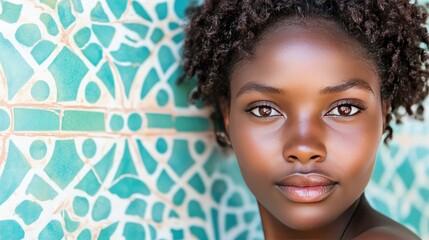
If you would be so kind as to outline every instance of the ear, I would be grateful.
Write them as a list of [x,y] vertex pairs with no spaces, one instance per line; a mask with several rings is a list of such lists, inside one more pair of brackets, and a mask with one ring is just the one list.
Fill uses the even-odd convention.
[[220,100],[219,98],[219,104],[222,115],[224,125],[227,136],[229,133],[229,128],[230,120],[229,122],[230,108],[229,103],[225,98],[221,98]]
[[384,132],[387,126],[386,118],[388,114],[390,111],[391,106],[390,101],[386,100],[383,100],[382,103],[382,109],[383,125],[383,132]]

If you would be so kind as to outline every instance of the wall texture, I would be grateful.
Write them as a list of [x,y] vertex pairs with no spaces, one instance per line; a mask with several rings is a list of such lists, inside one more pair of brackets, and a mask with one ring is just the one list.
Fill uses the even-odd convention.
[[[183,36],[181,28],[188,0],[115,0],[95,1],[67,0],[0,0],[0,239],[237,239],[262,239],[260,222],[255,202],[244,186],[233,158],[225,156],[215,145],[206,110],[188,104],[188,97],[193,85],[176,86],[175,81],[180,74],[179,61]],[[429,123],[408,122],[399,128],[390,149],[381,146],[373,179],[368,188],[367,195],[376,208],[403,223],[425,238],[429,237]]]

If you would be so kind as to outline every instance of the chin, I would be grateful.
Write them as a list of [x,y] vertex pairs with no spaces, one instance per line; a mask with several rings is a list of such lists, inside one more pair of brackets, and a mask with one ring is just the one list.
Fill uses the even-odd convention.
[[285,226],[290,229],[306,232],[315,231],[321,228],[331,224],[338,218],[341,213],[337,209],[329,211],[324,211],[320,207],[322,206],[310,206],[307,205],[303,206],[296,206],[286,208],[290,211],[283,211],[276,210],[270,211],[270,214],[279,221],[279,223]]
[[332,222],[332,219],[327,219],[326,216],[322,217],[319,215],[311,214],[307,214],[305,215],[302,214],[294,216],[288,217],[289,219],[286,221],[281,221],[284,225],[292,229],[300,231],[307,231],[316,230],[325,226]]

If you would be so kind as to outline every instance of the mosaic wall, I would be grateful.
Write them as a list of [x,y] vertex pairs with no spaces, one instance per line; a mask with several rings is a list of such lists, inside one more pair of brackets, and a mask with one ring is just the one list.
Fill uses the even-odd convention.
[[[255,202],[244,186],[235,162],[231,157],[227,157],[215,146],[206,110],[188,104],[188,96],[192,89],[190,84],[176,86],[175,81],[181,73],[179,61],[183,36],[182,27],[187,0],[115,0],[95,1],[67,0],[0,0],[0,239],[258,239],[262,239],[260,222]],[[368,188],[367,194],[372,204],[384,213],[405,224],[423,237],[429,239],[429,123],[408,122],[400,128],[390,149],[381,148],[373,179]]]

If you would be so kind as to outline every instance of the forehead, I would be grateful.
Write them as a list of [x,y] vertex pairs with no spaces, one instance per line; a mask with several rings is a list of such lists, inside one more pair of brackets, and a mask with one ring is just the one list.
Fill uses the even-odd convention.
[[[376,79],[378,85],[378,74],[374,63],[367,55],[364,49],[359,42],[351,38],[335,23],[324,20],[312,20],[296,22],[296,20],[286,20],[278,23],[263,32],[259,42],[255,46],[254,53],[251,58],[243,61],[236,66],[231,75],[231,91],[237,83],[233,81],[246,81],[249,79],[263,79],[268,75],[282,81],[287,80],[292,80],[291,76],[297,73],[306,75],[310,78],[325,77],[334,81],[332,84],[326,82],[326,85],[330,85],[335,84],[335,81],[357,77],[365,79]],[[379,90],[379,86],[376,86],[374,90]]]

